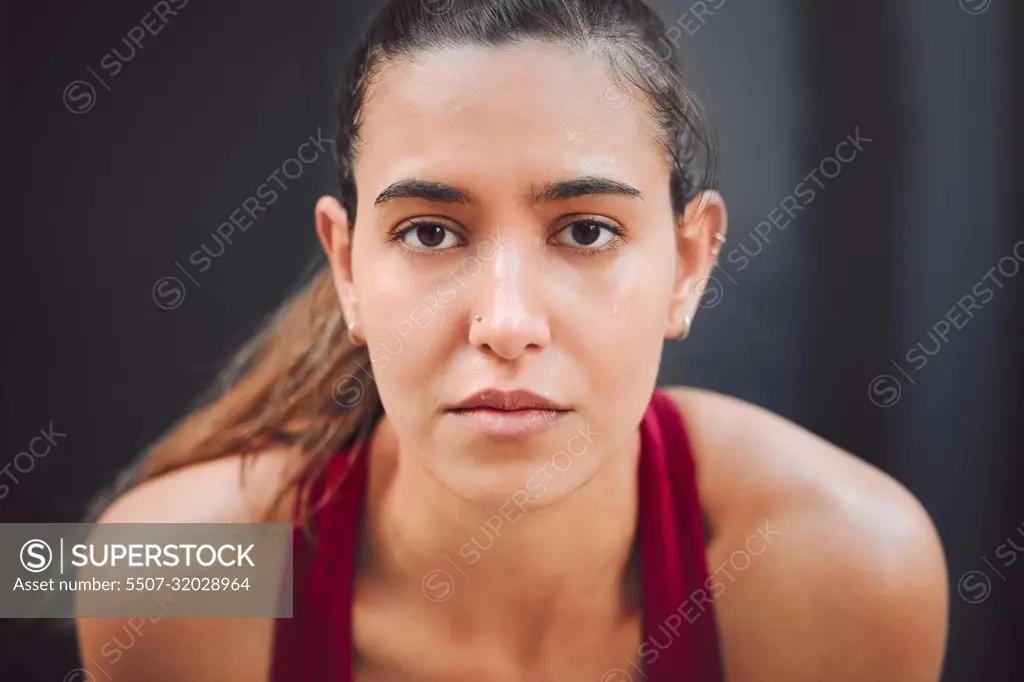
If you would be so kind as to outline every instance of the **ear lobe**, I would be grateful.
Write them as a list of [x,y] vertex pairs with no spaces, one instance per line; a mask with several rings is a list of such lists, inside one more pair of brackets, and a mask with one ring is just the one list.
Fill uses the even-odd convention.
[[358,324],[358,309],[352,275],[351,260],[351,234],[347,212],[334,196],[325,195],[318,200],[315,209],[315,220],[317,235],[327,258],[344,317],[349,322]]
[[727,216],[724,200],[716,190],[704,190],[688,203],[679,221],[677,232],[677,271],[667,319],[666,338],[676,338],[685,337],[700,305],[702,297],[714,270],[727,228]]

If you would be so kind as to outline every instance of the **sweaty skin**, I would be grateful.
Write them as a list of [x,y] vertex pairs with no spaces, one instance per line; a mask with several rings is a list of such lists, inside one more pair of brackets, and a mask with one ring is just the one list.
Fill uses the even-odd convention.
[[[694,316],[727,215],[720,195],[706,191],[675,221],[669,201],[669,166],[639,93],[627,107],[603,105],[611,77],[600,59],[549,44],[531,42],[496,50],[461,47],[386,66],[366,100],[362,148],[355,165],[359,210],[354,230],[337,200],[324,196],[316,206],[316,223],[346,318],[367,346],[386,413],[371,441],[369,487],[353,614],[359,680],[599,680],[626,657],[637,661],[642,640],[639,589],[631,557],[636,517],[637,427],[656,379],[664,339],[677,337]],[[712,527],[707,563],[722,587],[714,596],[728,681],[936,682],[942,662],[947,622],[947,577],[941,545],[928,516],[914,498],[891,478],[803,429],[753,405],[712,393],[671,388],[686,421],[698,469],[700,499]],[[301,461],[301,454],[283,449],[258,454],[240,488],[237,456],[194,466],[142,485],[115,502],[101,521],[245,522],[259,520],[286,475]],[[272,620],[166,620],[155,623],[105,672],[116,680],[264,680],[269,674]],[[530,498],[529,511],[474,561],[472,576],[441,604],[423,598],[422,577],[452,555],[558,451],[581,431],[591,434],[583,454]],[[443,409],[482,388],[526,388],[570,408],[549,430],[525,439],[495,440],[470,429]],[[122,619],[80,619],[80,643],[86,662],[126,626]],[[630,191],[559,198],[543,195],[546,185],[600,177]],[[386,191],[409,179],[442,185],[460,195],[457,202]],[[591,244],[578,240],[580,222],[602,236]],[[409,221],[432,222],[426,233]]]

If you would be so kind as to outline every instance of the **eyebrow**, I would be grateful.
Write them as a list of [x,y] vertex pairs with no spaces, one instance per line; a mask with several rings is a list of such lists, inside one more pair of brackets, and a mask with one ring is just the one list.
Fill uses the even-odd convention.
[[[533,196],[533,203],[552,202],[590,195],[616,195],[643,198],[643,192],[625,183],[609,178],[597,176],[582,176],[573,179],[549,183]],[[410,179],[405,179],[391,184],[378,195],[374,202],[375,206],[395,199],[410,198],[442,203],[461,204],[473,203],[468,193],[456,187],[442,183]]]
[[539,191],[534,199],[534,203],[564,200],[587,195],[616,195],[643,198],[641,191],[625,183],[609,178],[597,176],[583,176],[569,180],[550,183]]
[[442,183],[432,182],[410,179],[405,179],[393,183],[384,189],[377,197],[374,202],[375,206],[391,200],[406,198],[422,199],[435,202],[446,203],[471,203],[469,195],[455,187]]

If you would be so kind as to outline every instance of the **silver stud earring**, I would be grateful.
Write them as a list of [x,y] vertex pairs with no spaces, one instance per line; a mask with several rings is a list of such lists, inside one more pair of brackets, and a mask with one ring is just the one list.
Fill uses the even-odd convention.
[[348,338],[351,344],[355,346],[362,345],[362,341],[358,338],[354,331],[356,325],[354,321],[349,321],[347,324],[347,330]]
[[726,238],[724,234],[718,233],[714,235],[718,245],[712,250],[712,254],[715,267],[718,265],[718,256],[722,247],[726,241]]
[[683,319],[683,323],[684,327],[682,332],[678,338],[680,341],[684,340],[688,337],[690,330],[692,320],[689,315],[684,315]]
[[478,322],[482,321],[482,316],[479,314],[475,314],[473,319],[477,322]]

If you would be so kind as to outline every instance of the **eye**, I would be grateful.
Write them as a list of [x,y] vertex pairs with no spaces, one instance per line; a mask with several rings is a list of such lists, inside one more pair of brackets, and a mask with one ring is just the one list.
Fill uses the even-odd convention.
[[459,244],[459,238],[454,231],[437,222],[420,221],[396,233],[394,239],[403,243],[407,248],[417,251],[440,251],[450,248]]
[[616,242],[621,238],[622,230],[597,219],[589,218],[575,221],[561,230],[554,236],[559,243],[579,250],[592,251],[601,251],[607,248],[614,248]]

